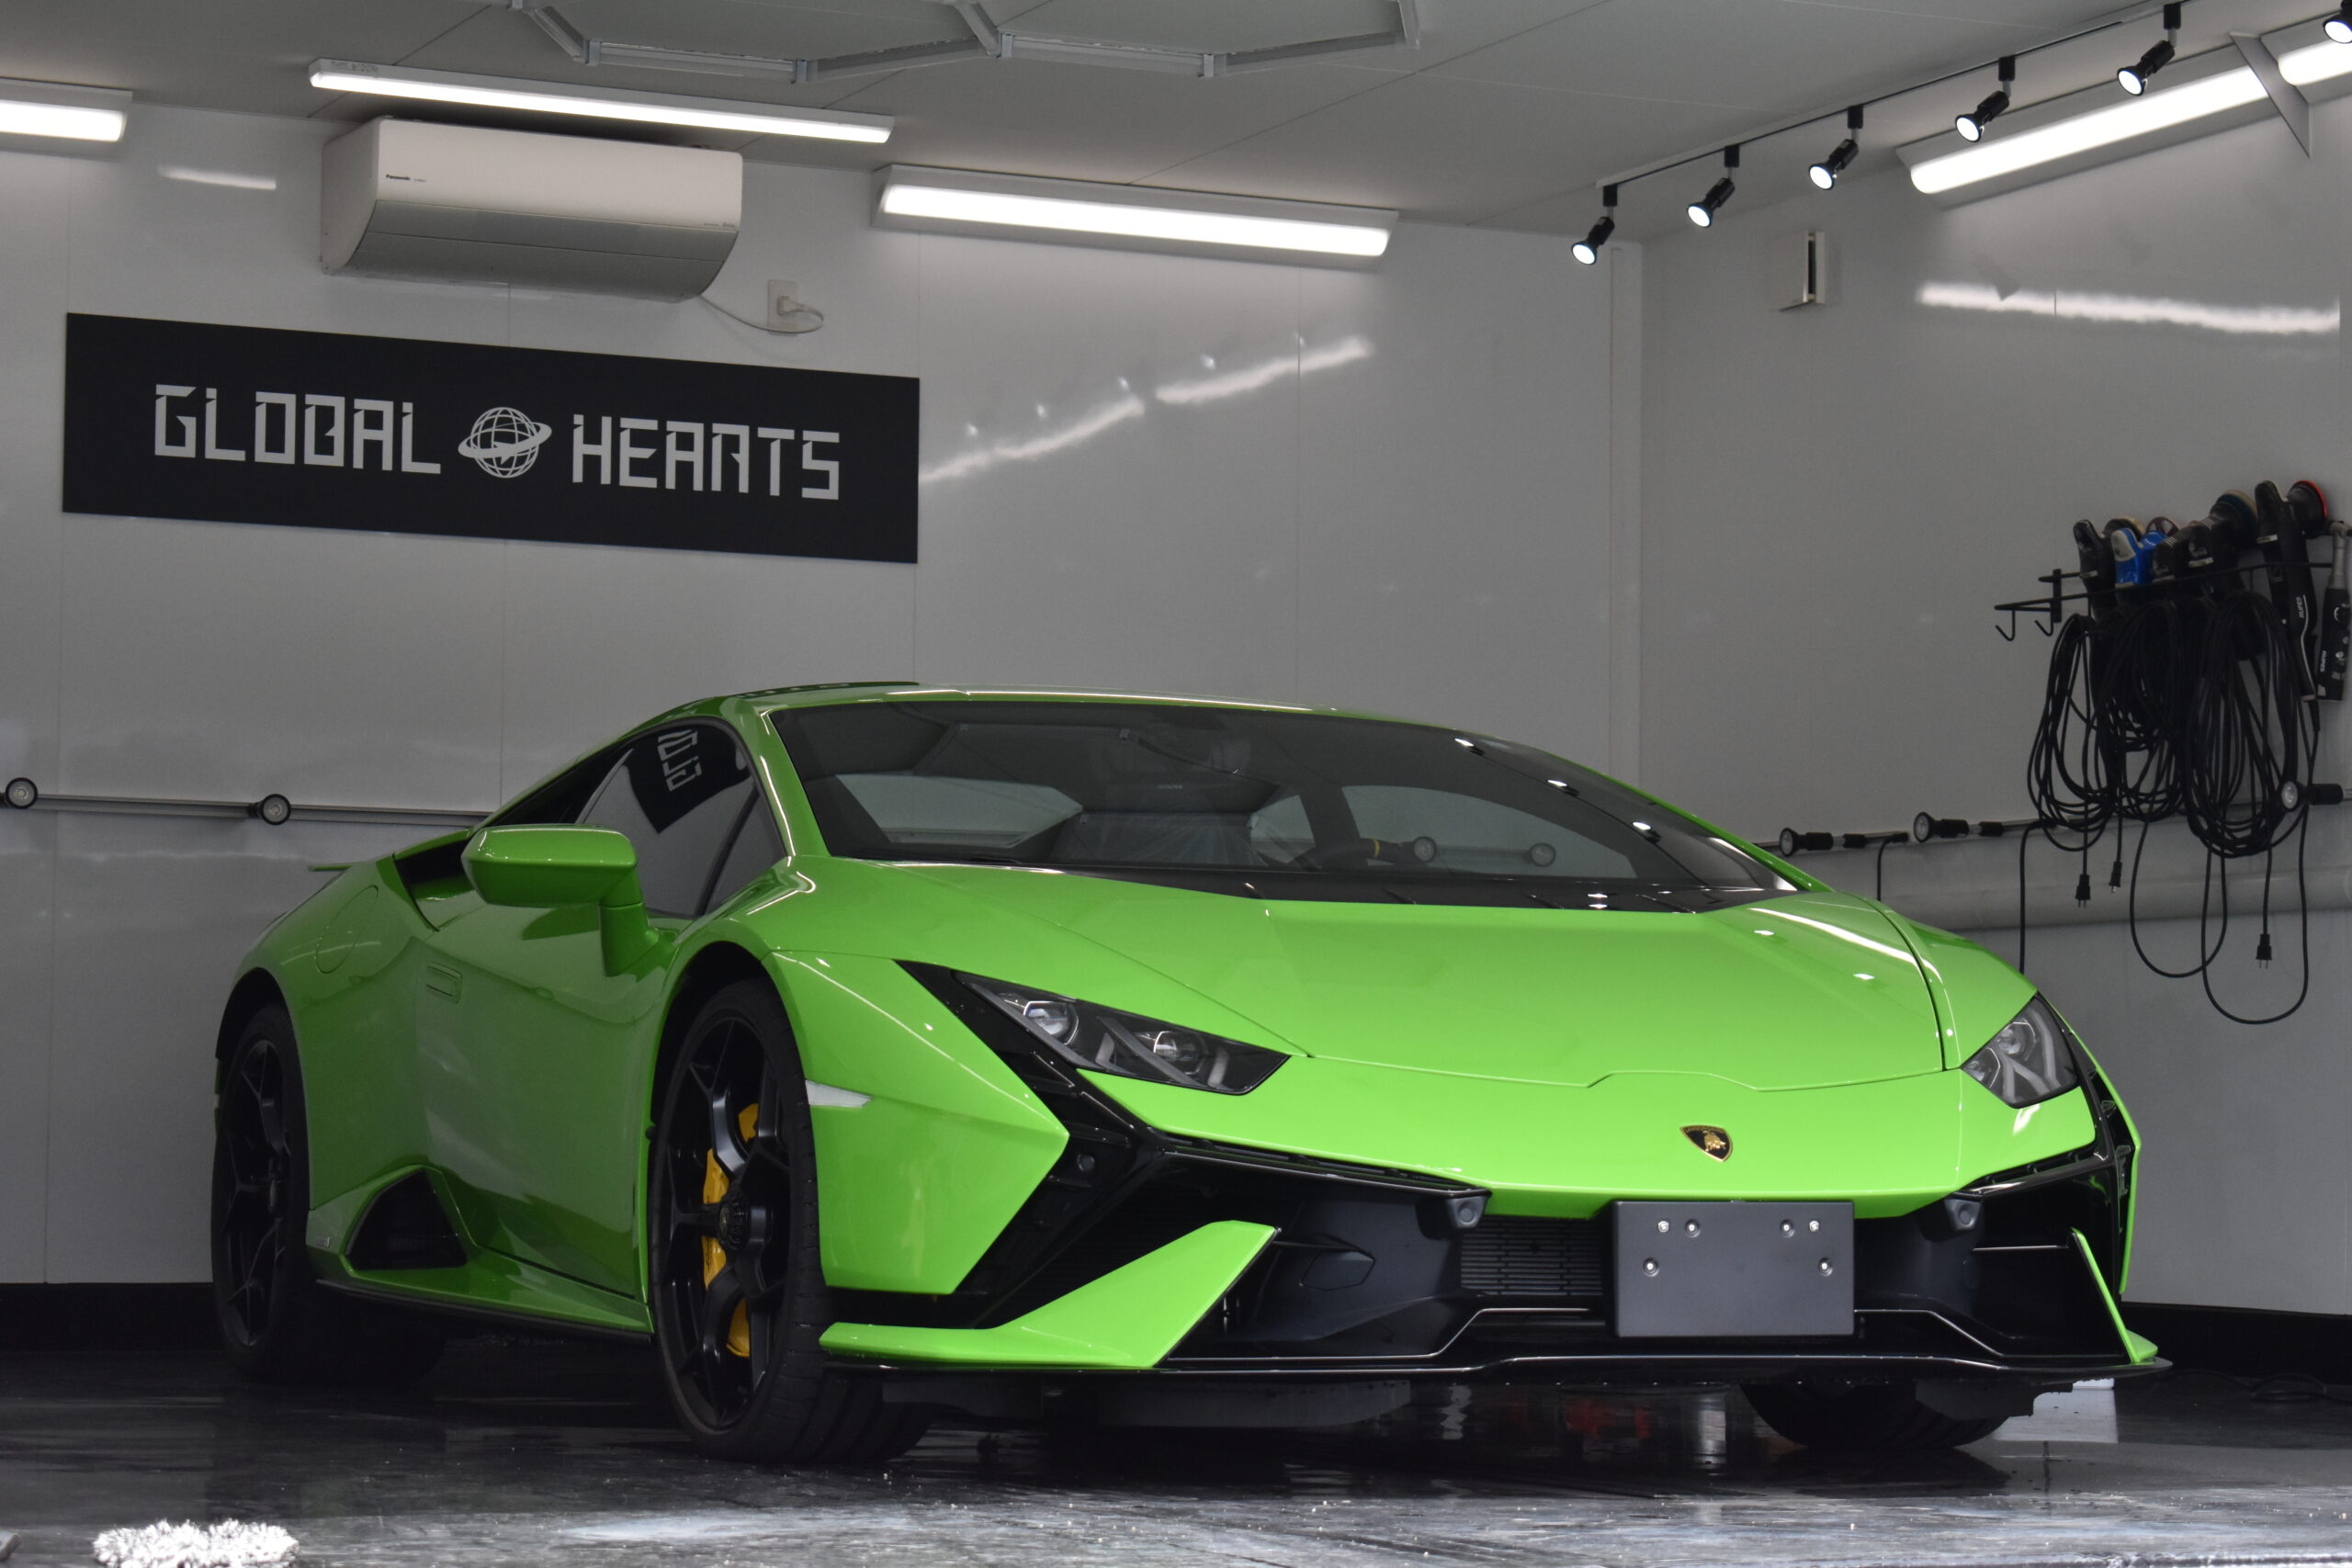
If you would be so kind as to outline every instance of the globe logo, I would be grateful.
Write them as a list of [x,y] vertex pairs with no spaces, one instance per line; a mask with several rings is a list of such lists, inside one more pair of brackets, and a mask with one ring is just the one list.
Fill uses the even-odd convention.
[[473,460],[486,473],[500,479],[516,479],[532,468],[540,447],[550,438],[551,427],[535,422],[518,409],[502,406],[487,410],[477,417],[467,438],[458,446],[459,454]]

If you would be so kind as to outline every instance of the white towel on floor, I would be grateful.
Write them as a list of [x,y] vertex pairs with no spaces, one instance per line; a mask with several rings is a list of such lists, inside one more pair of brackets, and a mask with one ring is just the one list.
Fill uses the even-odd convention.
[[293,1562],[300,1552],[297,1540],[279,1527],[229,1520],[206,1528],[185,1522],[175,1525],[164,1520],[141,1529],[115,1529],[99,1535],[93,1543],[96,1560],[106,1568],[272,1568]]

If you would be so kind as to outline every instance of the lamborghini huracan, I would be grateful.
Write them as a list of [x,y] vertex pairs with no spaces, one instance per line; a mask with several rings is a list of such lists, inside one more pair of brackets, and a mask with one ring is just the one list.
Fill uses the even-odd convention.
[[2138,1138],[2099,1066],[2033,986],[1982,948],[1828,886],[1763,850],[1570,761],[1476,732],[1302,706],[1206,699],[873,684],[770,690],[684,705],[597,749],[465,831],[346,868],[267,931],[240,967],[220,1021],[211,1241],[219,1327],[236,1367],[266,1382],[398,1380],[429,1367],[449,1314],[649,1341],[680,1423],[707,1453],[788,1463],[869,1463],[904,1450],[941,1409],[992,1419],[1188,1427],[1336,1425],[1401,1406],[1420,1381],[1732,1386],[1786,1438],[1826,1448],[1939,1448],[1980,1439],[2045,1391],[2163,1365],[2121,1320]]

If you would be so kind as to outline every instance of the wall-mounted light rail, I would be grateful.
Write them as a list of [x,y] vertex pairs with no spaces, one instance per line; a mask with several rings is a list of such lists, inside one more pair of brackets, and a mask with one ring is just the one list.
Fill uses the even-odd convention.
[[10,780],[0,793],[0,803],[12,809],[103,814],[214,818],[248,818],[277,828],[291,821],[451,829],[477,827],[488,812],[413,807],[297,803],[276,791],[251,801],[192,798],[44,793],[31,778],[20,776]]

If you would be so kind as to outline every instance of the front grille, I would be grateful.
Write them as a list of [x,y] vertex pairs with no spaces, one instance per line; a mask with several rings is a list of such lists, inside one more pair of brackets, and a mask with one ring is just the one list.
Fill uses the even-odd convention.
[[1601,1222],[1489,1215],[1462,1236],[1459,1256],[1460,1284],[1464,1292],[1483,1296],[1604,1299],[1609,1275],[1608,1238]]

